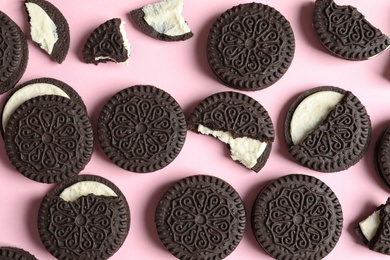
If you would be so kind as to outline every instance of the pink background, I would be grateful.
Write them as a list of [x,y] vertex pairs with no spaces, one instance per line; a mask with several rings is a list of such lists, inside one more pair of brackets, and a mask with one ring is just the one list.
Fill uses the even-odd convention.
[[[314,1],[304,0],[265,0],[261,2],[270,5],[280,11],[290,22],[295,35],[296,44],[295,57],[289,70],[277,83],[262,91],[246,93],[260,102],[268,111],[273,121],[277,136],[270,157],[265,167],[257,174],[232,161],[225,146],[212,138],[189,132],[184,146],[178,157],[167,167],[154,173],[140,174],[124,171],[108,160],[97,142],[90,162],[82,173],[100,175],[114,182],[125,194],[131,209],[131,228],[126,241],[112,259],[173,259],[159,240],[154,226],[154,208],[166,189],[176,181],[189,175],[206,174],[217,176],[229,182],[238,192],[245,203],[247,215],[247,227],[242,241],[228,259],[270,259],[256,242],[251,229],[249,216],[254,199],[265,184],[280,176],[291,173],[298,173],[312,175],[324,181],[337,195],[342,205],[344,216],[344,226],[342,235],[338,243],[327,259],[341,259],[346,256],[355,259],[380,259],[386,256],[372,252],[363,246],[354,235],[353,230],[359,220],[370,214],[375,207],[385,202],[390,192],[384,187],[374,169],[373,152],[378,136],[390,122],[389,104],[390,84],[390,50],[369,61],[357,62],[347,61],[330,55],[318,41],[311,26],[311,20]],[[121,89],[137,84],[150,84],[168,91],[179,103],[187,116],[199,101],[214,93],[230,90],[219,81],[208,66],[205,51],[208,30],[219,15],[232,6],[247,2],[240,0],[186,0],[183,13],[195,36],[186,42],[162,42],[149,37],[140,32],[129,18],[128,13],[132,10],[153,2],[153,0],[134,1],[126,0],[51,0],[62,12],[67,19],[71,30],[71,43],[68,57],[61,66],[53,61],[28,38],[30,54],[28,67],[20,83],[39,77],[53,77],[68,83],[83,97],[95,128],[99,112],[108,98]],[[357,164],[346,171],[328,174],[315,172],[297,164],[288,153],[283,135],[283,125],[286,113],[293,99],[301,92],[322,85],[334,85],[352,91],[366,107],[371,117],[373,130],[372,141],[365,157]],[[36,227],[37,213],[41,199],[54,186],[31,181],[15,171],[6,156],[3,140],[0,144],[0,246],[15,246],[24,248],[32,253],[39,259],[53,259],[41,243]],[[112,63],[95,66],[81,62],[81,49],[91,31],[100,24],[114,17],[120,18],[127,22],[125,28],[132,46],[132,53],[128,66]],[[340,5],[352,4],[360,10],[371,23],[386,33],[390,33],[390,0],[362,1],[337,0]],[[29,29],[22,0],[1,0],[0,10],[7,14],[29,35]],[[1,108],[7,95],[0,96]]]

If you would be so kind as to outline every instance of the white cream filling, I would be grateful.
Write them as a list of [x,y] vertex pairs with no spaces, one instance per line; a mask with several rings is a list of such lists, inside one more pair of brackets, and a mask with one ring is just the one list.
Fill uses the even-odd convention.
[[360,222],[359,221],[359,226],[363,234],[369,242],[373,237],[374,237],[380,224],[380,211],[376,211],[364,220]]
[[323,122],[327,116],[336,106],[343,98],[343,94],[337,92],[331,91],[321,91],[313,94],[309,96],[302,100],[295,110],[292,117],[290,124],[290,133],[292,140],[294,144],[299,144],[303,142],[305,138]]
[[92,194],[98,196],[106,196],[117,197],[117,194],[109,187],[99,182],[93,181],[82,181],[74,184],[64,189],[59,196],[62,199],[66,201],[71,202],[76,201],[79,197],[83,196],[86,196]]
[[219,131],[215,131],[208,128],[200,124],[199,123],[198,130],[199,132],[206,135],[211,135],[217,138],[221,141],[229,145],[232,159],[238,161],[248,168],[250,169],[256,165],[258,159],[263,153],[267,147],[267,143],[254,139],[246,137],[233,138],[230,132]]
[[43,9],[39,5],[32,3],[25,3],[30,17],[31,33],[32,40],[40,45],[41,48],[45,50],[48,54],[52,53],[54,45],[58,41],[57,26],[53,21]]
[[191,31],[187,23],[182,16],[182,12],[184,4],[183,0],[164,0],[159,2],[145,6],[141,9],[144,13],[144,19],[153,29],[162,34],[170,36],[176,36],[191,32]]
[[38,96],[47,95],[56,95],[68,98],[70,98],[62,89],[52,84],[44,83],[35,83],[26,86],[16,91],[8,100],[4,107],[2,114],[2,126],[4,131],[7,123],[11,116],[20,105],[30,99]]

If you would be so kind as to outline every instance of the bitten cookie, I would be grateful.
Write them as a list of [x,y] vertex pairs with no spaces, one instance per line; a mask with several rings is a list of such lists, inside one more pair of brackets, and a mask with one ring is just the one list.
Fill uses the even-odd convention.
[[61,183],[52,191],[47,194],[43,199],[40,206],[38,216],[38,231],[43,244],[50,253],[58,259],[107,259],[117,252],[124,242],[129,231],[130,225],[130,210],[124,195],[113,183],[101,177],[94,175],[81,175]]
[[98,122],[98,136],[100,144],[106,154],[110,160],[120,167],[126,170],[139,173],[143,173],[152,172],[164,168],[176,158],[184,145],[187,129],[184,115],[180,106],[172,96],[166,92],[153,86],[147,85],[137,85],[122,90],[111,97],[101,110]]
[[28,16],[28,20],[30,24],[30,32],[32,40],[35,42],[58,63],[62,63],[66,59],[70,44],[70,32],[68,22],[60,10],[48,1],[44,0],[25,0],[25,6]]
[[390,38],[383,33],[368,22],[360,12],[354,6],[339,6],[332,0],[316,0],[313,15],[313,25],[314,29],[317,34],[320,41],[327,50],[335,56],[349,60],[359,61],[360,60],[366,60],[380,54],[390,46]]
[[28,252],[20,248],[10,247],[0,247],[0,259],[3,260],[37,260],[37,258],[35,256]]
[[341,206],[336,196],[330,188],[320,180],[310,176],[297,174],[292,174],[281,177],[271,182],[260,192],[255,201],[252,210],[252,228],[257,241],[264,250],[271,256],[276,259],[322,259],[331,252],[336,245],[342,232],[343,223],[343,219]]
[[259,3],[251,3],[235,6],[223,13],[216,21],[210,30],[207,45],[207,56],[210,66],[215,74],[228,86],[237,89],[251,91],[263,89],[273,84],[284,75],[292,62],[295,50],[295,44],[294,35],[290,24],[281,13],[269,6]]
[[345,170],[357,163],[363,157],[367,150],[371,139],[371,132],[372,132],[370,119],[365,108],[360,102],[357,97],[350,92],[339,88],[326,86],[308,90],[301,94],[293,103],[288,111],[285,123],[285,138],[290,154],[301,164],[313,170],[323,172],[335,172]]
[[226,144],[230,150],[232,159],[237,161],[249,169],[258,172],[265,164],[270,154],[274,137],[274,130],[272,122],[266,110],[254,99],[244,94],[233,92],[221,92],[212,95],[200,102],[188,118],[188,129],[194,132],[213,136]]
[[158,234],[165,247],[176,257],[180,259],[223,259],[233,252],[240,242],[243,236],[246,222],[244,205],[240,197],[234,189],[226,182],[218,178],[206,175],[196,175],[182,179],[171,186],[162,197],[157,206],[155,214],[155,220]]

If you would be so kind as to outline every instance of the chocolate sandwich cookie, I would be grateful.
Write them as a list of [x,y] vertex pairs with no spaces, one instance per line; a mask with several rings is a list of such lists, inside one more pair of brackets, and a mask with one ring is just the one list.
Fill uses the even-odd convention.
[[20,248],[10,247],[0,247],[0,259],[3,260],[37,260],[37,258],[35,256],[28,252]]
[[25,0],[25,5],[30,25],[30,33],[33,41],[35,42],[58,63],[60,64],[66,59],[70,44],[70,32],[68,22],[60,10],[48,1],[44,0]]
[[370,119],[365,108],[360,102],[357,97],[350,92],[336,87],[325,86],[312,89],[304,92],[294,101],[289,110],[285,122],[285,138],[290,154],[301,164],[313,170],[323,172],[335,172],[345,170],[357,163],[363,157],[367,150],[371,139],[371,132],[372,132]]
[[368,22],[360,12],[354,6],[339,6],[332,0],[316,0],[313,15],[313,27],[320,41],[326,49],[336,56],[344,59],[357,61],[362,60],[366,60],[380,54],[390,46],[390,38]]
[[4,93],[12,88],[20,79],[23,75],[26,69],[28,61],[28,54],[29,56],[27,41],[22,31],[18,25],[9,17],[4,13],[0,11],[0,82],[0,94]]
[[385,204],[380,205],[370,216],[360,222],[358,226],[355,228],[355,232],[358,237],[369,249],[382,254],[390,255],[390,246],[388,241],[390,240],[390,198],[388,198]]
[[276,259],[321,259],[328,255],[336,245],[342,232],[343,223],[343,219],[341,206],[336,196],[330,188],[320,180],[310,176],[297,174],[292,174],[278,178],[267,185],[258,195],[254,203],[252,210],[252,228],[257,241],[264,250],[271,256]]
[[228,86],[237,89],[251,91],[263,89],[273,84],[283,76],[289,67],[293,59],[295,48],[295,44],[294,35],[290,24],[281,13],[269,6],[259,3],[249,3],[235,6],[222,14],[213,25],[209,33],[207,45],[207,57],[210,65],[215,74]]
[[176,257],[180,259],[223,259],[233,252],[240,242],[243,236],[246,222],[244,205],[238,193],[226,182],[218,178],[206,175],[195,175],[183,179],[172,185],[166,192],[158,203],[155,214],[155,220],[158,234],[165,247]]
[[257,172],[264,166],[270,154],[274,137],[274,130],[272,122],[267,112],[261,104],[254,99],[244,94],[236,92],[221,92],[209,96],[198,104],[187,120],[188,129],[194,132],[213,136],[226,144],[230,150],[232,159],[238,161],[247,168]]
[[184,0],[164,0],[159,2],[147,5],[143,7],[130,12],[132,18],[141,31],[153,38],[164,41],[183,41],[191,38],[193,34],[187,23],[182,16],[182,12],[184,4]]
[[185,141],[187,129],[184,115],[180,106],[172,96],[166,92],[153,86],[147,85],[137,85],[121,90],[109,99],[102,109],[98,121],[98,136],[100,144],[106,154],[110,160],[120,167],[126,170],[139,173],[143,173],[152,172],[163,168],[172,162],[177,156],[181,150]]
[[36,181],[46,183],[51,183],[65,180],[78,174],[85,166],[89,161],[92,155],[93,147],[93,136],[92,127],[85,109],[81,107],[75,102],[68,98],[55,95],[46,95],[32,98],[28,100],[18,107],[11,115],[5,128],[4,137],[5,146],[8,157],[13,166],[21,173],[25,176]]
[[91,33],[83,47],[82,53],[82,57],[85,63],[92,63],[97,66],[100,63],[112,62],[121,63],[127,63],[131,53],[131,46],[127,38],[126,33],[124,29],[124,22],[118,18],[114,18],[105,22],[99,26]]
[[374,161],[375,161],[376,170],[384,184],[390,189],[390,128],[386,128],[378,139],[375,149]]
[[95,175],[80,175],[61,183],[52,191],[47,194],[43,199],[40,206],[38,216],[38,229],[41,240],[46,249],[54,256],[58,259],[107,259],[113,255],[121,247],[125,240],[129,231],[130,225],[130,210],[124,194],[120,191],[118,187],[108,180]]

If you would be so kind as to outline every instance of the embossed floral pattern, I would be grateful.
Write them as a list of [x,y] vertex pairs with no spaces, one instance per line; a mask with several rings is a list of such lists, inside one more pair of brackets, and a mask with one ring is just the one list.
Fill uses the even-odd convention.
[[172,238],[175,243],[179,244],[191,253],[202,252],[208,252],[212,253],[227,241],[231,239],[233,227],[235,220],[230,211],[230,206],[227,199],[219,194],[211,187],[206,187],[202,188],[188,188],[177,198],[172,201],[172,210],[167,219],[167,223],[173,234]]
[[268,206],[268,216],[265,222],[266,228],[273,234],[272,238],[274,243],[282,247],[293,254],[301,252],[310,251],[315,252],[323,241],[330,236],[329,230],[330,224],[331,214],[327,206],[327,199],[323,194],[315,193],[305,186],[301,186],[293,189],[289,188],[284,188],[276,194],[275,198],[269,201]]

